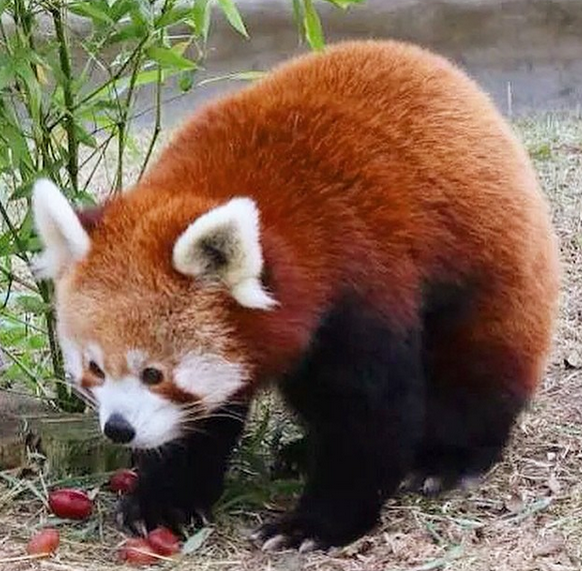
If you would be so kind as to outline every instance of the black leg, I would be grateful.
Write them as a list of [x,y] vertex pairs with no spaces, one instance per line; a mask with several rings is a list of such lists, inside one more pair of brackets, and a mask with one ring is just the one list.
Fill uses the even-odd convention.
[[425,433],[415,461],[415,468],[409,479],[409,487],[418,488],[430,495],[458,486],[473,486],[500,457],[516,417],[525,405],[527,393],[524,388],[530,386],[538,373],[537,357],[523,347],[520,339],[506,336],[516,327],[510,313],[506,316],[503,308],[497,309],[500,315],[493,311],[488,290],[480,290],[480,284],[474,283],[462,287],[438,284],[427,289],[423,319],[423,354],[427,379]]
[[494,463],[499,460],[509,436],[514,420],[525,404],[524,399],[494,386],[492,379],[484,378],[474,387],[432,387],[427,400],[427,416],[426,433],[415,462],[415,486],[421,487],[424,493],[431,495],[459,486],[463,487],[479,480]]
[[121,500],[119,513],[121,525],[138,534],[144,526],[149,530],[162,525],[178,531],[193,519],[205,519],[210,517],[212,507],[222,493],[225,473],[230,455],[242,431],[247,411],[247,405],[235,405],[219,410],[211,417],[197,423],[189,435],[164,447],[160,451],[142,452],[136,455],[139,479],[136,491]]
[[423,386],[419,335],[417,331],[395,332],[373,314],[354,304],[344,307],[330,315],[320,329],[309,353],[297,371],[282,382],[282,389],[289,402],[303,417],[309,428],[310,457],[306,487],[295,511],[277,522],[263,526],[254,536],[266,550],[282,547],[298,547],[302,550],[344,544],[359,537],[375,525],[384,498],[395,490],[409,469],[414,456],[414,449],[422,433],[423,411]]

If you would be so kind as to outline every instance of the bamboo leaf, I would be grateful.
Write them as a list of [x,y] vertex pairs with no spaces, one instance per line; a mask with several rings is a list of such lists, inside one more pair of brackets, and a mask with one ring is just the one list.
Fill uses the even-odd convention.
[[211,20],[212,2],[209,0],[195,0],[192,13],[192,21],[196,35],[203,38],[205,42],[207,41]]
[[294,20],[296,24],[299,37],[301,42],[305,36],[304,32],[303,19],[304,19],[303,6],[301,0],[293,0],[293,10]]
[[223,75],[210,78],[201,81],[197,83],[197,86],[201,86],[209,84],[227,80],[238,81],[251,81],[259,79],[265,77],[266,73],[261,71],[248,71],[244,72],[241,72]]
[[116,43],[132,40],[141,39],[146,32],[147,34],[147,27],[141,22],[133,21],[122,27],[116,32],[111,35],[106,41],[106,45],[112,45]]
[[176,50],[159,46],[152,46],[147,51],[147,55],[153,60],[163,66],[167,66],[185,70],[190,69],[194,69],[197,67],[196,63],[183,56]]
[[365,2],[365,0],[325,0],[328,2],[336,6],[337,7],[344,9],[344,10],[355,4],[361,4]]
[[192,9],[190,6],[178,6],[162,14],[155,20],[155,24],[156,28],[164,28],[184,21],[191,15]]
[[239,11],[235,4],[233,0],[218,0],[218,3],[221,9],[227,18],[231,26],[236,30],[242,35],[247,38],[249,38],[249,36]]
[[312,49],[319,51],[323,49],[325,41],[321,22],[318,14],[313,5],[313,0],[304,0],[304,26],[307,39]]
[[112,5],[109,11],[110,16],[115,22],[119,22],[122,17],[129,13],[133,6],[133,0],[116,0]]
[[15,74],[14,69],[10,62],[6,61],[7,62],[0,62],[0,91],[13,84],[15,78]]
[[192,71],[188,70],[181,73],[178,81],[178,85],[181,91],[185,93],[191,90],[193,86],[194,79],[194,75]]
[[107,24],[112,25],[116,22],[109,16],[109,14],[98,7],[97,3],[93,2],[80,2],[69,5],[70,11],[79,16],[91,19],[95,23]]
[[16,299],[17,304],[22,308],[25,312],[37,315],[42,315],[46,313],[50,309],[50,305],[44,303],[42,299],[38,296],[23,295],[19,295]]

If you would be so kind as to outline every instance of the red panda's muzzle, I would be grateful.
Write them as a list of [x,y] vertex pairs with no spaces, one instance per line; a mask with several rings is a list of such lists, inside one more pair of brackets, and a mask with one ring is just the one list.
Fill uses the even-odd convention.
[[115,443],[122,444],[129,444],[134,438],[136,433],[134,427],[121,415],[116,413],[111,415],[105,424],[103,431],[106,436]]

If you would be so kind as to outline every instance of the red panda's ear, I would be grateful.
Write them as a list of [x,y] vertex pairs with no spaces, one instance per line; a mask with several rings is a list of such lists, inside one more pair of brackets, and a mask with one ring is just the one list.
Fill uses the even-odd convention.
[[41,179],[34,184],[32,202],[35,225],[45,248],[35,263],[35,273],[41,278],[55,278],[69,265],[83,258],[87,253],[90,247],[90,238],[68,201],[58,188],[50,181],[46,179]]
[[176,270],[190,276],[219,280],[228,287],[232,296],[242,305],[249,308],[270,309],[277,303],[264,288],[260,280],[263,267],[263,258],[260,240],[259,212],[254,201],[248,198],[236,198],[223,205],[211,210],[194,221],[182,234],[175,243],[173,251],[173,263]]

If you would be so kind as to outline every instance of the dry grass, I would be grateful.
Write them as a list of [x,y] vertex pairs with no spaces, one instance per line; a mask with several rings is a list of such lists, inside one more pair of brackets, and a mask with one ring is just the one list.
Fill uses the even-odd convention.
[[[299,555],[293,552],[269,556],[256,551],[243,538],[260,520],[265,511],[233,506],[220,514],[211,535],[190,555],[175,563],[163,563],[167,569],[282,570],[347,571],[351,570],[390,571],[446,569],[453,571],[573,571],[582,569],[582,368],[582,248],[582,121],[581,117],[550,116],[522,122],[518,126],[535,161],[546,191],[552,203],[556,225],[561,238],[565,265],[564,290],[560,328],[547,377],[531,409],[522,416],[503,462],[492,471],[483,486],[470,493],[455,492],[432,501],[412,495],[394,499],[387,504],[381,525],[373,534],[344,549],[327,554]],[[21,482],[0,484],[0,569],[8,571],[43,570],[68,571],[120,569],[115,563],[115,547],[124,539],[111,523],[113,498],[108,493],[99,493],[97,515],[87,524],[60,524],[64,541],[56,557],[43,561],[19,560],[32,530],[51,520],[39,499]],[[267,481],[258,483],[251,478],[246,483],[257,492],[270,485]],[[264,497],[277,495],[270,488]],[[30,480],[41,490],[38,479]]]

